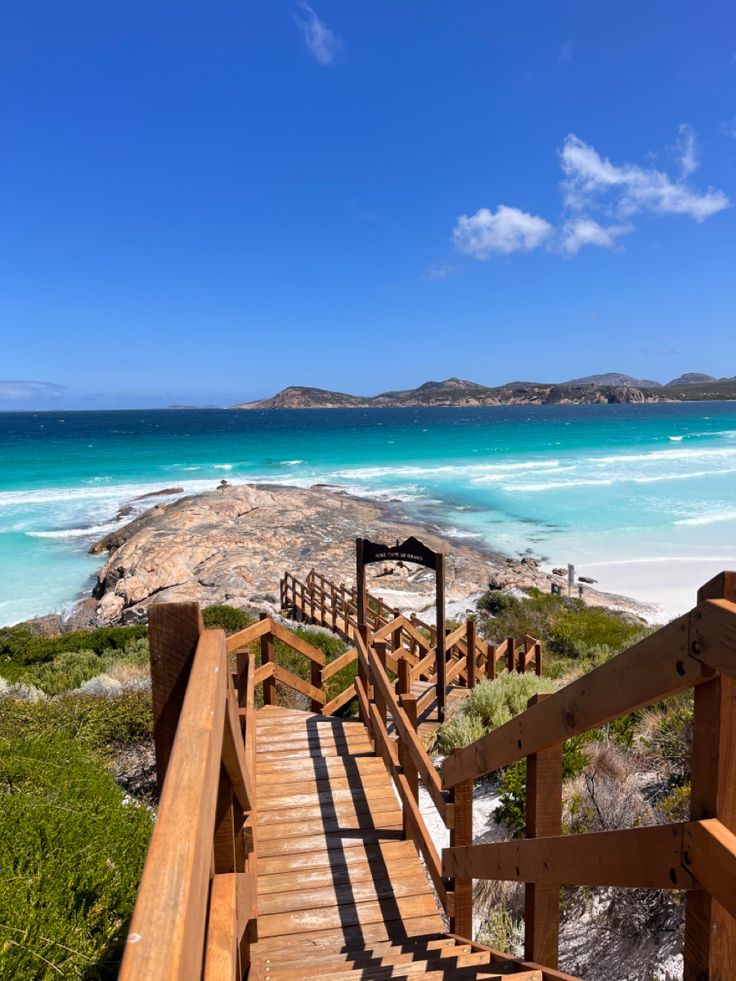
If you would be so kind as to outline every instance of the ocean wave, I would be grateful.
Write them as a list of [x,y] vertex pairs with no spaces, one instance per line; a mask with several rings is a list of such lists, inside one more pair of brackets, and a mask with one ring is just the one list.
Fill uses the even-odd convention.
[[105,524],[85,527],[44,531],[26,531],[25,534],[32,538],[51,539],[67,539],[81,537],[91,537],[101,535],[113,530],[119,526],[120,522],[110,522]]
[[293,460],[285,460],[279,462],[283,465],[290,466],[296,466],[305,462],[300,459],[295,459]]
[[736,510],[723,510],[716,513],[707,513],[673,521],[675,525],[692,526],[701,526],[719,523],[736,521]]
[[429,466],[392,466],[345,469],[334,471],[329,476],[350,479],[375,479],[385,477],[417,477],[450,474],[454,476],[479,475],[496,472],[502,473],[519,472],[536,469],[553,470],[560,467],[560,460],[533,460],[513,463],[491,463],[481,464],[475,463]]

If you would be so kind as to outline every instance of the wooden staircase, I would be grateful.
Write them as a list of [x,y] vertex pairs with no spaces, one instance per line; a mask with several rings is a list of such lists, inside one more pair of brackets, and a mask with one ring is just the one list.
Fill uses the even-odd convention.
[[[736,954],[736,573],[726,571],[701,588],[695,608],[581,678],[545,697],[535,696],[523,713],[447,758],[438,773],[416,732],[418,701],[410,687],[435,655],[414,625],[397,617],[375,631],[364,625],[353,631],[354,648],[327,664],[323,653],[269,617],[226,639],[223,631],[205,630],[197,604],[162,604],[151,608],[149,626],[157,774],[162,794],[121,968],[121,981],[227,981],[320,978],[513,978],[540,981],[577,981],[558,970],[561,885],[680,891],[685,896],[684,981],[732,981]],[[566,740],[672,695],[693,689],[692,809],[689,821],[574,835],[562,834],[562,747]],[[527,761],[526,838],[501,842],[473,843],[473,781],[520,761]],[[525,884],[525,959],[516,958],[473,942],[473,881],[483,878]],[[479,646],[472,627],[448,637],[448,678],[474,679],[485,658],[488,678],[495,674],[495,654]],[[419,783],[449,832],[450,846],[438,852],[419,806]],[[357,673],[338,697],[324,686],[357,661]],[[360,721],[347,721],[328,714],[356,699]],[[288,708],[277,703],[286,690],[312,710]]]
[[425,975],[431,978],[508,978],[542,981],[541,970],[495,960],[490,949],[447,935],[434,890],[412,841],[403,839],[403,813],[382,760],[376,756],[364,725],[268,705],[256,713],[256,761],[258,866],[257,873],[258,941],[250,947],[250,979],[265,979],[346,978],[379,979]]

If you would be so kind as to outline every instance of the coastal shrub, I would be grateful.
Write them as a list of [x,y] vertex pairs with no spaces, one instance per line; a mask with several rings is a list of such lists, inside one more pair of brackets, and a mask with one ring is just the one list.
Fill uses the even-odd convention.
[[7,678],[14,665],[23,666],[51,661],[58,654],[83,651],[91,651],[99,655],[106,651],[123,650],[130,641],[147,637],[147,625],[135,625],[124,627],[109,627],[86,631],[75,631],[52,637],[42,637],[34,635],[27,627],[21,626],[0,628],[0,674]]
[[202,614],[204,626],[209,629],[222,629],[228,634],[234,633],[250,625],[254,620],[244,611],[226,604],[218,604],[202,608]]
[[[496,591],[487,591],[478,601],[478,610],[489,615],[481,619],[486,638],[497,644],[509,636],[520,637],[528,632],[542,641],[545,655],[545,670],[560,675],[571,666],[571,662],[584,660],[593,663],[599,663],[634,643],[648,632],[646,624],[629,614],[587,605],[578,598],[569,598],[544,593],[534,587],[526,597],[518,597]],[[559,660],[570,662],[559,666]]]
[[551,691],[554,686],[549,680],[532,674],[521,674],[512,671],[494,680],[486,680],[477,685],[463,700],[454,716],[438,730],[438,748],[445,753],[468,744],[487,732],[503,724],[527,708],[528,699],[535,694]]
[[49,735],[59,734],[87,748],[104,754],[119,747],[144,742],[152,737],[153,723],[150,691],[127,691],[114,698],[102,698],[91,695],[65,695],[39,702],[4,699],[0,713],[0,741],[15,738],[41,741]]
[[147,676],[149,659],[147,638],[142,636],[128,640],[123,648],[107,648],[98,653],[91,649],[63,651],[53,655],[50,659],[23,664],[18,662],[0,662],[0,677],[15,684],[31,685],[51,696],[76,689],[98,675],[113,672],[121,675],[123,667],[131,669],[131,675]]
[[4,718],[0,738],[0,866],[3,881],[0,890],[0,981],[26,981],[56,977],[115,978],[119,965],[121,949],[132,909],[152,826],[150,810],[126,797],[92,750],[49,723],[34,733],[11,731]]

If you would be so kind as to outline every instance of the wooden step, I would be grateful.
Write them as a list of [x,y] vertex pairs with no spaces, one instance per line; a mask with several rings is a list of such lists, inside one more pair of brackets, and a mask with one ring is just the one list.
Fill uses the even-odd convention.
[[[380,859],[373,863],[364,862],[356,860],[350,862],[350,866],[344,865],[332,867],[328,866],[309,870],[301,869],[294,871],[258,876],[258,896],[262,897],[274,893],[284,893],[302,889],[318,889],[353,882],[362,882],[380,879],[382,873],[386,875],[386,866],[381,864]],[[405,859],[394,859],[391,863],[391,875],[400,875],[416,874],[416,856],[412,854]],[[353,849],[351,854],[357,850]]]
[[325,909],[331,906],[344,906],[369,901],[380,901],[388,911],[392,901],[409,896],[425,895],[432,896],[431,888],[426,878],[419,879],[415,873],[410,875],[401,877],[393,875],[390,880],[386,878],[373,880],[353,881],[317,888],[313,887],[281,893],[272,893],[259,896],[258,913],[260,923],[260,917],[273,913],[311,909],[315,907]]
[[333,870],[352,867],[353,863],[379,863],[378,868],[383,869],[395,860],[404,860],[413,859],[420,868],[416,848],[413,842],[401,839],[382,841],[372,843],[356,838],[337,842],[332,835],[332,846],[300,851],[289,848],[271,855],[265,855],[259,848],[258,855],[258,877],[261,882],[261,877],[278,873],[327,868]]

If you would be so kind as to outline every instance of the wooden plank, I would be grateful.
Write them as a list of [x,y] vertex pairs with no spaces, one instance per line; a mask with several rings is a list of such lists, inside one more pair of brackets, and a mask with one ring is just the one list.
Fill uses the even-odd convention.
[[[694,694],[693,742],[691,762],[691,820],[717,819],[729,832],[736,832],[736,681],[730,671],[697,687]],[[687,895],[684,952],[684,976],[689,981],[702,977],[717,979],[728,977],[736,960],[736,922],[707,889]],[[733,573],[724,573],[704,586],[698,597],[702,601],[694,613],[690,640],[692,656],[712,666],[729,671],[728,661],[733,654],[735,614],[732,600],[736,599]],[[722,591],[722,599],[714,598],[718,590]]]
[[260,938],[256,950],[256,956],[261,957],[285,950],[292,952],[298,958],[303,950],[315,952],[325,948],[354,949],[385,942],[395,943],[409,940],[414,937],[439,936],[443,929],[443,923],[438,912],[429,915],[416,917],[408,917],[402,921],[391,921],[382,923],[364,924],[356,928],[344,928],[310,931],[295,935],[279,935],[267,938]]
[[701,683],[709,677],[709,669],[698,663],[689,653],[690,614],[686,614],[576,681],[559,690],[546,699],[445,760],[441,769],[443,783],[446,788],[485,775],[558,743],[667,696]]
[[[347,778],[353,779],[366,773],[381,772],[382,764],[374,755],[367,756],[316,758],[310,760],[310,770],[305,769],[303,760],[287,757],[280,761],[262,759],[258,765],[257,772],[259,781],[265,778],[267,783],[288,780],[314,779],[321,780],[334,773],[340,773]],[[290,776],[290,771],[296,771],[294,777]]]
[[331,714],[337,711],[356,697],[355,683],[351,683],[345,690],[323,706],[323,712],[327,715]]
[[273,668],[273,674],[274,678],[282,683],[308,697],[315,703],[322,705],[325,701],[325,696],[322,690],[307,682],[297,676],[279,664],[274,663]]
[[269,679],[273,677],[275,665],[272,661],[267,661],[266,663],[261,665],[254,670],[254,685],[257,686],[264,683]]
[[[472,804],[473,800],[473,786],[470,781],[456,786],[453,790],[454,820],[453,827],[450,832],[450,845],[455,848],[472,846],[473,838]],[[451,883],[454,901],[450,919],[450,929],[455,933],[472,939],[473,927],[473,918],[472,873],[461,875],[455,875]]]
[[[526,816],[526,837],[530,839],[562,835],[562,793],[563,745],[559,744],[539,753],[530,755],[527,760]],[[556,967],[558,963],[560,904],[559,886],[530,882],[525,885],[525,941],[524,952],[527,960]],[[529,699],[529,707],[545,699],[547,695],[538,694]]]
[[400,840],[402,836],[401,831],[377,829],[361,829],[357,831],[347,831],[343,834],[336,832],[323,832],[304,834],[300,838],[278,839],[271,840],[263,845],[259,842],[259,870],[262,866],[263,857],[307,851],[328,850],[338,848],[349,848],[355,845],[379,843],[383,841]]
[[[460,944],[451,937],[430,934],[391,940],[379,940],[369,941],[364,945],[348,947],[336,941],[330,946],[319,944],[309,945],[302,940],[302,934],[296,939],[298,963],[318,966],[330,962],[340,961],[353,964],[358,968],[364,968],[375,962],[393,962],[393,958],[406,957],[416,957],[426,952],[432,956],[451,956],[455,950],[464,950],[470,948],[470,944]],[[264,959],[272,968],[294,965],[294,948],[283,948],[273,947],[265,953]]]
[[163,791],[138,893],[120,974],[121,981],[139,981],[143,978],[172,979],[200,979],[202,967],[211,856],[225,707],[225,689],[227,674],[224,632],[207,630],[201,634],[193,663]]
[[231,688],[227,694],[222,753],[222,762],[228,774],[234,792],[238,798],[242,809],[247,812],[253,810],[255,805],[255,794],[250,771],[246,766],[245,757],[245,748],[238,719],[234,693]]
[[[318,820],[313,821],[311,827],[320,830],[324,833],[338,833],[342,835],[364,831],[393,831],[402,827],[402,815],[399,807],[391,807],[384,811],[353,814],[335,815],[325,814]],[[304,819],[298,813],[292,815],[292,820],[278,823],[257,823],[259,848],[265,847],[266,843],[274,839],[283,839],[303,835],[305,831]]]
[[354,646],[325,666],[322,671],[322,678],[323,682],[327,680],[344,668],[353,663],[357,658],[357,653]]
[[313,646],[280,624],[274,621],[271,629],[272,635],[293,649],[321,666],[325,666],[325,655],[321,650]]
[[393,874],[390,879],[386,877],[364,880],[352,879],[347,883],[327,885],[320,887],[314,885],[303,889],[281,893],[261,895],[259,901],[259,917],[274,914],[300,910],[323,909],[333,906],[350,906],[356,903],[371,901],[382,901],[420,895],[432,895],[431,887],[426,878],[417,876],[415,867],[408,875],[400,876]]
[[417,852],[413,842],[398,839],[371,843],[367,843],[360,839],[353,839],[351,848],[346,848],[340,843],[331,848],[316,848],[311,851],[293,852],[287,851],[283,854],[266,857],[259,855],[259,883],[266,876],[287,872],[303,871],[313,869],[328,869],[336,871],[356,863],[370,863],[372,867],[385,868],[391,862],[411,859],[418,861]]
[[214,875],[211,885],[203,981],[224,981],[228,979],[236,981],[240,976],[237,911],[237,875],[233,873]]
[[416,852],[400,859],[394,859],[390,863],[375,867],[368,862],[362,862],[352,859],[348,865],[334,867],[328,866],[310,870],[299,870],[277,874],[261,875],[258,881],[258,892],[261,897],[273,893],[280,894],[300,890],[325,888],[353,882],[360,882],[377,879],[410,876],[417,878],[418,864]]
[[397,897],[387,902],[379,901],[372,901],[339,907],[317,908],[263,916],[259,915],[258,923],[259,937],[267,938],[271,936],[324,930],[345,929],[351,927],[409,918],[429,916],[437,911],[436,901],[432,895],[426,894]]
[[736,917],[736,835],[715,818],[688,824],[685,829],[683,858],[685,866],[731,917]]
[[161,794],[195,653],[203,625],[201,613],[196,603],[161,603],[152,605],[149,612],[149,639],[154,739],[158,790]]
[[359,806],[364,810],[371,804],[378,803],[395,806],[397,802],[392,789],[388,798],[385,778],[381,783],[377,781],[373,787],[352,787],[348,785],[307,794],[284,795],[277,798],[266,797],[262,787],[259,802],[258,820],[270,823],[276,823],[283,819],[281,815],[298,809],[298,813],[303,816],[302,808],[320,808],[324,814],[331,808],[337,808],[343,805],[352,805],[354,810]]
[[443,850],[443,870],[448,875],[550,884],[606,886],[651,889],[691,889],[695,887],[693,877],[683,868],[681,859],[684,823],[631,829],[483,844]]
[[295,732],[283,734],[269,735],[269,739],[259,739],[257,747],[258,755],[267,755],[272,752],[282,752],[287,750],[304,755],[305,762],[310,752],[315,752],[320,749],[333,748],[342,750],[347,753],[354,747],[359,752],[371,743],[365,730],[361,726],[361,731],[327,730],[322,730],[312,733],[305,733]]
[[324,776],[318,779],[313,778],[295,780],[296,775],[292,773],[288,775],[291,779],[274,781],[273,777],[269,780],[265,775],[260,781],[260,808],[262,812],[270,809],[294,806],[293,799],[303,797],[312,801],[341,799],[345,797],[351,799],[355,793],[384,793],[386,784],[385,775],[377,770],[360,775],[353,774],[349,776],[342,775]]
[[266,617],[258,622],[247,627],[243,630],[229,636],[226,641],[227,651],[231,654],[272,630],[272,622],[270,618]]
[[[511,967],[517,967],[522,970],[535,970],[539,971],[544,981],[581,981],[581,979],[563,972],[524,960],[475,941],[472,946],[476,949],[482,949],[487,951],[491,954],[494,964],[506,965],[512,978],[514,977]],[[456,940],[463,940],[457,936]]]

